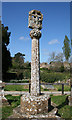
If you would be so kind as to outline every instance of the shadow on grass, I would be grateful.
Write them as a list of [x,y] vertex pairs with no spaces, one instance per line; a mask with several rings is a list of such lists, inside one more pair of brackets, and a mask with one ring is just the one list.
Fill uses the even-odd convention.
[[48,112],[50,112],[55,108],[51,105],[49,105],[48,108]]

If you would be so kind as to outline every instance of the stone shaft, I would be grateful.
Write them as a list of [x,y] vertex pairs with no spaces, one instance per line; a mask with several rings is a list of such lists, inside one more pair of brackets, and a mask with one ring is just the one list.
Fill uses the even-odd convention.
[[40,60],[39,55],[39,40],[34,38],[33,40],[32,38],[32,56],[31,69],[31,95],[35,95],[36,96],[40,94],[40,89],[39,76],[40,75],[39,64],[40,61],[39,58]]
[[39,44],[39,39],[41,35],[41,32],[38,30],[32,30],[30,34],[30,35],[32,39],[32,54],[31,67],[31,95],[34,96],[38,96],[40,93],[40,57]]

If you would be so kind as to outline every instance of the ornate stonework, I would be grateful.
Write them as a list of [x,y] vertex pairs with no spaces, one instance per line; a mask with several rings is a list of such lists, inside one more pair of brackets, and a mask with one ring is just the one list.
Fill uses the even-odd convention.
[[42,24],[43,16],[40,11],[36,10],[33,10],[29,12],[29,23],[28,27],[32,29],[37,28],[38,29],[42,29]]
[[33,39],[34,38],[39,39],[41,36],[41,31],[40,30],[35,28],[36,29],[32,29],[30,33],[30,37]]
[[43,16],[40,11],[34,10],[33,10],[29,12],[29,23],[28,27],[33,29],[30,31],[30,36],[32,39],[32,52],[31,67],[31,94],[32,96],[36,96],[40,95],[40,55],[39,44],[39,40],[41,36],[41,32],[40,29],[42,28],[42,24]]
[[33,10],[29,12],[29,26],[27,27],[32,28],[31,33],[30,31],[30,36],[32,39],[32,51],[31,66],[31,89],[30,94],[26,93],[28,94],[22,96],[21,99],[21,107],[20,111],[23,117],[25,115],[29,117],[31,115],[35,115],[48,113],[49,104],[52,104],[50,103],[50,99],[49,95],[41,95],[40,92],[40,51],[39,44],[39,40],[41,36],[41,32],[40,29],[42,28],[42,24],[43,16],[40,11],[34,10]]

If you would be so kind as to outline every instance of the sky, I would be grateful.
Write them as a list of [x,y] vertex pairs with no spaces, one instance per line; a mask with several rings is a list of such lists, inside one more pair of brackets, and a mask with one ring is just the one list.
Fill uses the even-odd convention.
[[51,53],[54,52],[57,54],[64,51],[62,50],[63,44],[64,39],[66,34],[70,40],[70,3],[68,2],[34,2],[9,2],[3,2],[2,5],[2,24],[3,22],[4,26],[8,26],[9,30],[9,32],[11,32],[10,40],[10,44],[8,46],[8,50],[9,48],[12,58],[18,52],[25,54],[25,62],[28,61],[32,62],[31,61],[31,53],[32,41],[29,34],[31,30],[32,29],[28,28],[28,21],[29,11],[34,10],[32,9],[40,10],[43,15],[42,27],[41,31],[42,35],[39,41],[40,41],[40,62],[49,62],[48,59]]

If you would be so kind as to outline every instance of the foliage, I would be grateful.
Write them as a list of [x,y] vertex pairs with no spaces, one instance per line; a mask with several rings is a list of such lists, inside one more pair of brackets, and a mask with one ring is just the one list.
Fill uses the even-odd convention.
[[39,69],[43,71],[44,70],[45,70],[49,72],[50,70],[47,69],[49,68],[41,68]]
[[30,69],[26,69],[25,71],[24,69],[23,75],[24,73],[24,78],[27,79],[31,79],[31,70]]
[[70,76],[70,74],[62,73],[59,72],[55,73],[57,72],[52,72],[48,73],[47,71],[41,71],[40,74],[40,79],[42,82],[46,82],[51,83],[58,81],[62,81],[69,78]]
[[68,62],[70,55],[71,51],[70,46],[70,41],[67,36],[65,36],[64,43],[64,45],[62,49],[63,49],[63,52],[65,56],[65,58]]
[[64,54],[63,56],[63,52],[62,54],[61,52],[56,55],[55,51],[54,53],[53,51],[50,55],[50,59],[49,57],[50,61],[50,65],[52,62],[63,62]]
[[10,36],[11,32],[8,32],[8,27],[4,27],[3,23],[2,26],[2,71],[3,75],[6,73],[10,66],[11,67],[12,66],[12,62],[9,50],[8,51],[7,47],[9,44],[10,40]]
[[15,62],[20,63],[24,63],[24,57],[26,55],[19,52],[17,53],[16,53],[14,57],[15,57]]
[[[19,80],[22,80],[24,82],[23,79],[25,80],[25,79],[31,79],[31,69],[30,68],[24,68],[24,69],[11,69],[8,71],[9,72],[8,75],[5,76],[7,78],[8,78],[7,81],[9,82],[10,80],[14,80],[14,79],[19,81]],[[9,79],[9,80],[8,80]]]
[[71,47],[72,45],[72,38],[71,40]]
[[65,65],[61,65],[60,70],[60,72],[64,72],[65,71],[64,66]]
[[55,57],[55,61],[62,62],[63,62],[63,53],[58,53]]
[[54,63],[55,57],[55,52],[52,52],[49,56],[50,62],[53,61]]
[[19,52],[17,53],[16,53],[14,57],[12,59],[12,64],[14,69],[15,69],[18,68],[16,69],[24,68],[23,63],[24,65],[24,60],[25,58],[23,57],[26,55]]
[[51,100],[57,105],[58,110],[58,114],[63,118],[72,118],[72,106],[71,108],[68,104],[68,97],[65,95],[61,96],[51,96]]
[[28,61],[24,63],[24,68],[31,68],[31,63]]
[[65,70],[63,62],[57,61],[53,62],[50,62],[50,71],[57,72],[64,72]]
[[21,79],[21,81],[24,77],[23,72],[20,71],[20,70],[15,74],[17,74],[17,78],[18,80]]

